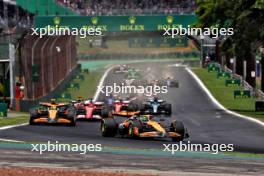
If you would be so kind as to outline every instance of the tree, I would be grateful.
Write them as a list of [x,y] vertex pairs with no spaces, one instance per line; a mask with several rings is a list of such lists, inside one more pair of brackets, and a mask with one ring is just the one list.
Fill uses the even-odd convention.
[[256,52],[259,46],[263,45],[264,27],[264,0],[201,0],[197,0],[198,7],[196,11],[199,21],[199,25],[202,27],[209,27],[213,25],[218,25],[218,27],[225,27],[234,28],[234,35],[227,38],[221,41],[221,46],[222,51],[226,56],[230,56],[234,55],[237,59],[237,73],[242,75],[243,71],[243,60],[247,61],[247,74],[246,81],[255,88],[255,79],[251,77],[251,71],[255,71],[255,58]]

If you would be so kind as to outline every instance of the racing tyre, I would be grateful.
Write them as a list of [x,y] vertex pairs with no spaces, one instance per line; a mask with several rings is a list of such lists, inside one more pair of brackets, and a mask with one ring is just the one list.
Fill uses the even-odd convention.
[[68,112],[67,117],[71,122],[70,122],[69,126],[76,126],[76,119],[75,121],[76,112],[74,108],[69,108]]
[[32,120],[35,120],[31,117],[30,116],[29,125],[35,125],[36,123]]
[[33,125],[37,124],[34,122],[34,117],[35,119],[38,115],[37,111],[35,110],[30,110],[30,116],[29,125]]
[[167,115],[171,115],[172,111],[172,107],[171,104],[165,104],[164,106],[165,112]]
[[[141,122],[135,121],[129,125],[128,130],[128,137],[133,138],[139,138],[139,133],[140,133],[142,129],[142,125],[139,123]],[[138,130],[138,133],[136,134],[135,128],[139,129]]]
[[103,137],[114,137],[116,135],[117,131],[117,125],[114,119],[112,118],[105,118],[107,119],[103,119],[101,123],[101,133]]
[[175,121],[177,122],[173,122],[171,125],[171,131],[174,132],[175,132],[181,135],[180,137],[172,137],[172,141],[177,142],[183,141],[183,140],[185,136],[185,129],[184,124],[180,121]]
[[142,103],[141,108],[140,110],[141,114],[146,114],[147,111],[151,111],[152,109],[153,108],[149,105],[147,104],[143,104]]
[[72,119],[69,125],[70,126],[75,127],[76,125],[76,120],[74,119]]
[[128,111],[130,112],[137,111],[137,107],[135,103],[132,103],[128,105],[127,110]]
[[110,110],[108,108],[104,108],[101,110],[101,114],[102,118],[108,118],[110,113]]

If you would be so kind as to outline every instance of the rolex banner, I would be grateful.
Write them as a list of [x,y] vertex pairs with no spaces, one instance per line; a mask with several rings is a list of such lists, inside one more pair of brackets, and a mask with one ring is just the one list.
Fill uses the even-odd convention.
[[45,28],[50,27],[73,28],[100,28],[104,31],[110,32],[131,31],[160,31],[165,29],[163,28],[168,28],[179,27],[181,24],[183,28],[196,22],[197,18],[193,15],[170,15],[168,16],[92,16],[94,17],[88,16],[37,16],[35,19],[35,28]]

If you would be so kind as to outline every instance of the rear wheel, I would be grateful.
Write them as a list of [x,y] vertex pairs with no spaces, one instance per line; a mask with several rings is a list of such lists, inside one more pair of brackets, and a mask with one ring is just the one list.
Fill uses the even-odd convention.
[[105,118],[107,119],[103,119],[101,123],[101,133],[103,137],[114,137],[116,135],[117,131],[117,125],[114,119],[112,118]]
[[76,127],[76,120],[74,119],[72,119],[69,125],[70,126],[74,127],[75,125]]
[[127,111],[134,112],[132,111],[137,111],[137,109],[138,109],[136,104],[134,103],[130,103],[127,108]]
[[70,122],[69,126],[76,126],[76,122],[75,115],[76,117],[76,112],[74,108],[69,108],[68,112],[67,117],[71,122]]
[[172,141],[178,142],[183,140],[185,136],[185,129],[184,124],[180,121],[176,121],[172,123],[171,126],[171,131],[174,132],[175,132],[181,136],[179,137],[172,137]]
[[172,111],[172,107],[171,104],[165,104],[164,106],[165,112],[167,115],[171,115]]

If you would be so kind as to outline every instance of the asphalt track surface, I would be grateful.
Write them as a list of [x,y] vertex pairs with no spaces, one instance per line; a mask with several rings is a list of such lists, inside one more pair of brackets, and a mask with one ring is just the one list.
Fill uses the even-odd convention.
[[[158,95],[163,99],[173,104],[172,111],[173,109],[172,117],[182,121],[185,125],[189,132],[190,136],[189,140],[193,143],[210,144],[234,144],[235,151],[251,152],[256,153],[264,153],[264,139],[263,141],[264,128],[257,124],[249,121],[226,113],[215,106],[187,71],[182,67],[168,67],[168,63],[150,63],[134,65],[143,71],[150,66],[151,72],[155,77],[164,76],[172,76],[179,81],[180,87],[178,88],[169,88],[168,94]],[[89,144],[103,144],[101,146],[127,148],[152,149],[164,149],[163,144],[173,143],[171,141],[166,139],[158,140],[136,140],[117,137],[115,138],[105,138],[101,137],[100,128],[100,122],[96,122],[78,121],[76,127],[56,126],[48,126],[44,125],[30,126],[29,125],[17,127],[0,131],[0,138],[22,141],[47,143],[47,141],[59,141],[60,143]],[[123,74],[114,74],[110,72],[105,81],[105,85],[111,85],[115,82],[120,82],[123,78]],[[101,94],[99,99],[104,98]]]

